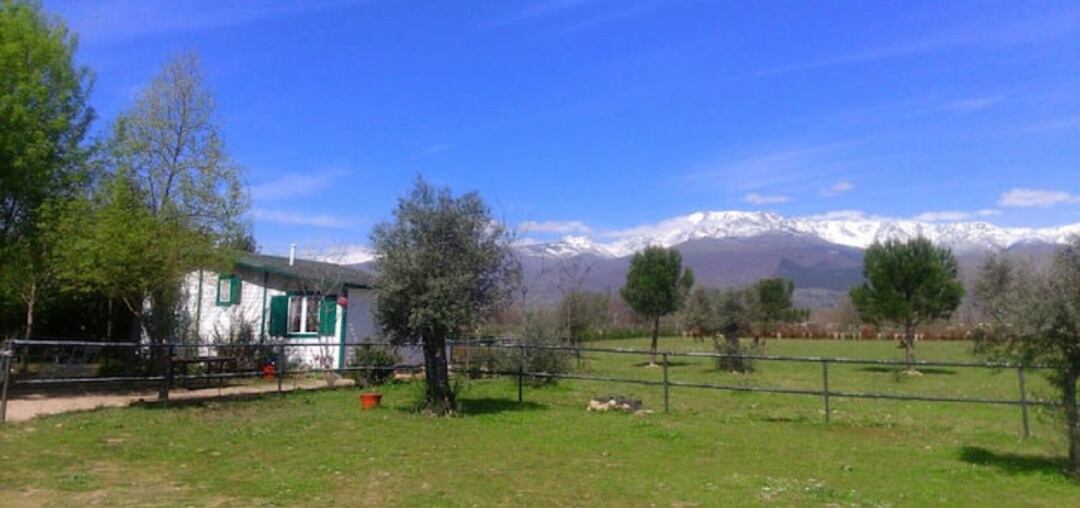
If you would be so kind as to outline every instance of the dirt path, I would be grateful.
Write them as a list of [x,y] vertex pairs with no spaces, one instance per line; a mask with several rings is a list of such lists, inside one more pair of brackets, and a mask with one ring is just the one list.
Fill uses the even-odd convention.
[[[40,416],[107,407],[123,407],[137,403],[157,401],[157,390],[137,390],[135,391],[100,393],[43,393],[29,394],[8,400],[6,417],[8,422],[24,421]],[[277,388],[276,382],[259,381],[253,384],[227,386],[220,388],[187,389],[179,388],[170,391],[170,400],[196,399],[275,392]],[[283,386],[284,391],[320,389],[327,387],[325,379],[302,379],[286,382]],[[348,386],[353,384],[352,380],[340,379],[335,382],[335,386]]]

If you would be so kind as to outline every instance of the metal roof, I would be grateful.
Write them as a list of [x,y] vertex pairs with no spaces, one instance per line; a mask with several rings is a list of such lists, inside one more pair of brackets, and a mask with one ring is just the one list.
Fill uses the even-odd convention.
[[262,271],[306,281],[326,281],[345,286],[373,287],[374,277],[370,274],[358,269],[333,263],[296,258],[294,264],[290,266],[288,257],[259,254],[243,254],[237,261],[237,266],[256,271]]

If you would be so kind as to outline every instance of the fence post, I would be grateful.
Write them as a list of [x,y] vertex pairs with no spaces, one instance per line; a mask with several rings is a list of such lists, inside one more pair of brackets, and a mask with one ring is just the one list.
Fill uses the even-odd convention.
[[828,367],[829,363],[827,359],[823,359],[822,362],[823,384],[823,394],[825,417],[825,421],[828,425],[830,421],[830,412],[831,414],[830,403],[829,380]]
[[1025,382],[1025,375],[1023,366],[1022,364],[1017,367],[1020,395],[1020,404],[1022,412],[1023,436],[1025,438],[1029,437],[1029,424],[1028,403],[1026,395]]
[[165,371],[161,390],[159,394],[159,400],[162,402],[163,406],[167,406],[169,395],[173,382],[173,373],[174,369],[173,362],[174,346],[170,344],[165,351]]
[[5,342],[0,349],[0,365],[2,380],[2,387],[0,387],[0,423],[6,422],[6,413],[8,397],[8,390],[10,382],[11,360],[13,356],[13,348],[11,342]]
[[520,351],[517,376],[518,386],[518,402],[523,404],[523,386],[524,366],[526,359],[526,352],[525,343],[519,344]]
[[664,405],[664,410],[665,414],[669,412],[669,378],[668,369],[669,365],[668,358],[668,353],[664,352],[662,356],[663,368],[663,383]]
[[285,353],[284,343],[278,346],[278,356],[277,361],[278,363],[276,371],[277,379],[277,389],[278,393],[282,393],[282,382],[285,370],[288,363]]

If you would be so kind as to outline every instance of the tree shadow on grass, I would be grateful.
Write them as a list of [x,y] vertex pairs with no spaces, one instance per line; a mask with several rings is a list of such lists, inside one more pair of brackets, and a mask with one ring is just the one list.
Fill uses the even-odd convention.
[[962,461],[975,465],[992,466],[1004,472],[1012,474],[1039,473],[1045,473],[1064,474],[1066,469],[1066,461],[1062,458],[996,452],[980,447],[965,446],[960,451],[959,456]]
[[[857,369],[865,372],[886,373],[898,375],[902,373],[903,368],[880,366],[869,366]],[[926,367],[922,368],[916,366],[917,373],[918,372],[925,375],[956,375],[957,371],[950,369]]]
[[519,402],[513,399],[493,398],[469,398],[459,400],[461,415],[475,415],[494,414],[506,412],[516,412],[545,410],[548,406],[530,401]]

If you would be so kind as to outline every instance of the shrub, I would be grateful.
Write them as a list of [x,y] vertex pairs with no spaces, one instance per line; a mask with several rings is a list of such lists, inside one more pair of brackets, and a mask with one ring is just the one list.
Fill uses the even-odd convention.
[[384,384],[391,380],[394,375],[394,368],[398,362],[396,356],[387,348],[380,346],[358,346],[354,348],[352,357],[348,367],[364,369],[354,371],[354,379],[358,386],[376,386]]
[[[746,345],[737,340],[733,342],[726,340],[722,337],[714,340],[714,349],[717,353],[727,355],[758,355],[762,353],[762,346],[757,344]],[[717,370],[742,373],[749,373],[755,371],[755,363],[753,359],[736,356],[725,356],[715,358]]]
[[[498,371],[508,374],[518,372],[519,368],[526,372],[557,374],[566,373],[570,371],[572,352],[567,350],[528,347],[531,346],[561,346],[562,344],[555,330],[538,319],[529,319],[525,323],[518,342],[525,345],[524,353],[520,348],[499,348],[494,360]],[[524,380],[533,386],[539,386],[556,383],[557,379],[543,376],[526,376]]]

